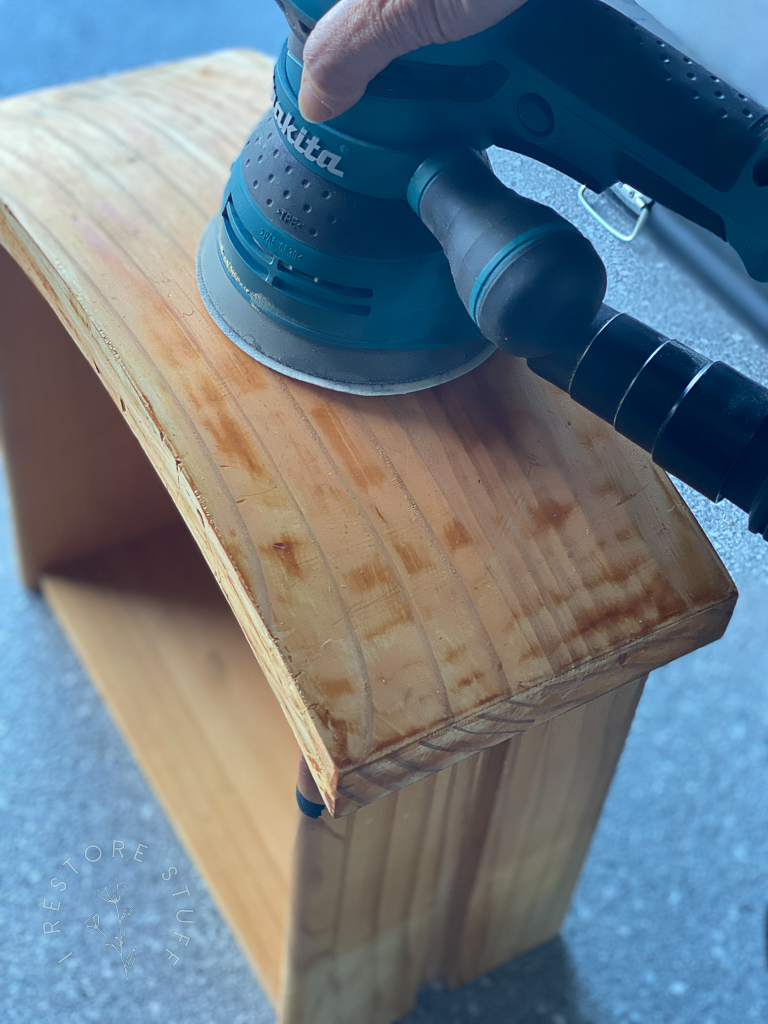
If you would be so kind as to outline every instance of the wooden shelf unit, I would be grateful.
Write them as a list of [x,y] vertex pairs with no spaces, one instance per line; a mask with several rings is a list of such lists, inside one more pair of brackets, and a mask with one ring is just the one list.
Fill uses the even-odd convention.
[[[514,360],[499,355],[463,379],[417,395],[359,399],[288,380],[247,358],[208,319],[194,283],[196,246],[246,134],[270,100],[271,65],[260,55],[237,51],[4,100],[0,107],[0,405],[23,577],[44,592],[276,1006],[282,1024],[389,1024],[410,1010],[421,984],[436,979],[457,986],[557,934],[648,671],[721,636],[737,597],[733,583],[671,483],[636,449]],[[327,808],[317,820],[299,813],[294,797],[299,753],[306,759]]]

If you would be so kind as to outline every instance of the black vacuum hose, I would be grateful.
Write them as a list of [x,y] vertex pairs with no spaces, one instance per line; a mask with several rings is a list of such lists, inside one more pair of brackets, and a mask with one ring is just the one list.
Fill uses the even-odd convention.
[[587,339],[543,357],[528,359],[530,369],[568,393],[571,397],[648,452],[658,465],[715,502],[725,497],[749,514],[749,529],[768,540],[768,390],[722,362],[713,361],[641,323],[604,305],[589,331]]

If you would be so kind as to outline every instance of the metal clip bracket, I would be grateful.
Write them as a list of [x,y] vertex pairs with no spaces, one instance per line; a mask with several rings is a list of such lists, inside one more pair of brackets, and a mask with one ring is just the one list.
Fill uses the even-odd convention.
[[579,189],[579,199],[587,211],[614,237],[623,242],[633,242],[644,228],[648,219],[654,200],[631,186],[623,183],[616,183],[602,195],[608,194],[614,199],[626,210],[636,217],[634,227],[629,234],[623,233],[604,218],[586,198],[587,188],[584,184]]

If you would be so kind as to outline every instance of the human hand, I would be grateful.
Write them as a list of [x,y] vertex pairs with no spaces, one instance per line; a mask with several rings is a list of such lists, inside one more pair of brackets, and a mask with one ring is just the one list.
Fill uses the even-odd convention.
[[495,24],[522,5],[527,0],[341,0],[317,22],[304,47],[304,69],[299,97],[299,106],[303,117],[310,122],[323,122],[342,114],[361,98],[369,82],[394,59],[427,45],[459,40],[475,34]]

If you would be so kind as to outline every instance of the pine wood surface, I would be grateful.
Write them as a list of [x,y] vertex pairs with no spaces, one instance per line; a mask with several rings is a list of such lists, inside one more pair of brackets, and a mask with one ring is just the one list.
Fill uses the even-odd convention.
[[344,814],[639,676],[721,635],[736,599],[732,582],[670,482],[639,452],[516,361],[500,354],[462,380],[416,395],[374,399],[342,396],[277,375],[242,354],[208,319],[196,290],[194,260],[199,236],[218,206],[229,167],[270,98],[271,65],[260,56],[239,50],[0,102],[0,241],[34,282],[86,356],[147,454],[192,532],[268,678],[332,813]]
[[278,1002],[291,900],[291,863],[299,813],[294,796],[299,760],[299,748],[252,652],[188,531],[181,522],[87,557],[42,577],[41,588],[228,922],[273,1002]]

